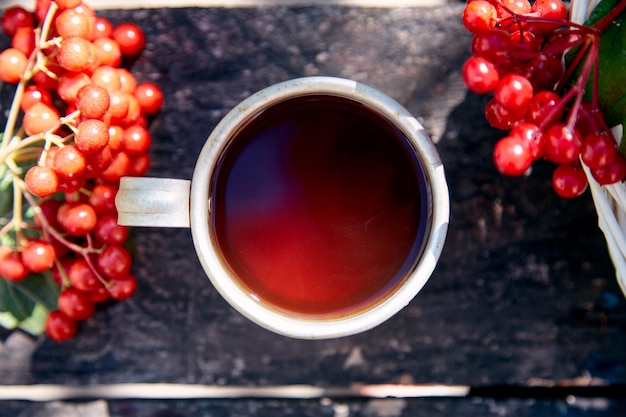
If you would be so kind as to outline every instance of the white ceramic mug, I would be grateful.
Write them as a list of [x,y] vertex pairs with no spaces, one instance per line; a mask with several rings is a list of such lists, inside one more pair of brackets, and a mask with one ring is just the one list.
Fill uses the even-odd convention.
[[[449,196],[442,163],[435,148],[419,122],[397,102],[377,90],[354,81],[331,77],[305,77],[276,84],[250,96],[229,112],[211,133],[200,154],[191,180],[123,177],[116,199],[120,224],[132,226],[175,227],[191,227],[194,245],[199,259],[209,279],[222,296],[240,313],[265,328],[282,335],[305,339],[322,339],[346,336],[365,331],[382,323],[407,305],[423,287],[433,272],[442,250],[449,222]],[[277,251],[272,245],[291,247],[307,246],[320,237],[310,233],[312,220],[321,228],[350,216],[356,219],[365,212],[370,217],[356,227],[356,236],[364,236],[367,253],[360,254],[359,268],[369,274],[377,262],[377,252],[393,247],[383,255],[401,257],[402,269],[394,272],[393,282],[374,296],[367,297],[335,313],[331,310],[308,312],[296,311],[267,301],[261,291],[253,289],[241,279],[242,270],[224,255],[224,238],[217,235],[216,212],[227,210],[219,200],[226,197],[215,190],[223,183],[216,179],[222,170],[234,170],[234,163],[227,163],[229,153],[244,152],[238,143],[243,132],[251,126],[261,129],[269,115],[280,118],[283,111],[296,111],[300,102],[317,107],[298,116],[306,125],[304,136],[325,127],[331,130],[342,125],[341,112],[355,110],[365,123],[374,118],[392,134],[390,149],[402,156],[397,165],[410,166],[420,195],[409,211],[401,211],[420,222],[417,228],[412,226],[414,243],[405,254],[393,248],[396,241],[385,234],[397,230],[403,235],[408,227],[398,222],[393,213],[368,213],[376,204],[396,210],[402,203],[388,203],[377,195],[392,193],[397,181],[382,179],[396,164],[389,161],[360,192],[350,185],[342,187],[342,178],[330,176],[322,165],[334,165],[326,159],[325,153],[343,140],[323,142],[325,147],[317,152],[317,139],[298,144],[305,156],[310,152],[311,158],[300,156],[298,166],[309,163],[318,174],[303,173],[309,183],[316,175],[325,177],[321,192],[335,193],[345,212],[349,208],[355,213],[337,215],[333,210],[334,200],[326,196],[311,205],[329,207],[332,218],[309,219],[303,223],[301,234],[287,237],[273,236],[264,249],[262,233],[240,252],[242,265],[246,263],[246,252],[252,245],[257,260],[269,262],[259,269],[279,269],[272,259]],[[245,166],[238,175],[250,175],[237,185],[246,188],[232,200],[251,198],[246,207],[256,210],[254,198],[255,186],[248,186],[249,182],[260,181],[262,187],[273,187],[272,182],[257,176],[273,175],[273,155],[267,163],[269,175],[264,168],[247,173]],[[340,167],[329,168],[349,177],[352,159],[377,166],[377,159],[386,160],[386,151],[364,157],[358,145],[353,159],[349,154]],[[247,225],[236,232],[246,240],[265,220],[242,216]],[[338,263],[342,262],[339,252],[352,252],[350,237],[341,237],[343,246],[328,254]],[[292,254],[287,250],[279,262],[294,262],[305,250]],[[288,178],[277,186],[282,190],[262,189],[264,194],[280,193],[292,181]],[[325,282],[340,283],[343,274],[332,270]],[[308,114],[315,115],[318,110],[324,117],[319,124],[307,123]],[[293,271],[321,262],[304,259]],[[325,111],[325,100],[336,102],[338,110]],[[282,225],[275,223],[270,228],[258,229],[272,235]],[[362,165],[358,175],[369,175],[368,165]],[[295,283],[272,283],[279,290]],[[308,286],[304,293],[316,292],[315,286]],[[357,207],[350,206],[353,191]],[[221,218],[230,219],[230,213],[224,212]],[[275,204],[273,198],[260,204]],[[287,213],[284,225],[290,225]],[[319,248],[335,240],[326,240]],[[368,126],[362,135],[369,136]],[[322,288],[319,297],[326,297]],[[359,240],[353,244],[359,250]],[[346,230],[346,223],[338,226]],[[353,292],[348,285],[345,292]],[[337,269],[346,270],[346,264]],[[306,169],[295,167],[298,172]],[[314,214],[319,217],[323,210]]]

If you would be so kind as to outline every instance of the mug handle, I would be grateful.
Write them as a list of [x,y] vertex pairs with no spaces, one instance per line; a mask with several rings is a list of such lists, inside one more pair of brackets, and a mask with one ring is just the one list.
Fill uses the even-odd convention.
[[118,214],[118,224],[127,226],[190,228],[189,202],[191,182],[187,180],[144,177],[122,177],[115,201]]

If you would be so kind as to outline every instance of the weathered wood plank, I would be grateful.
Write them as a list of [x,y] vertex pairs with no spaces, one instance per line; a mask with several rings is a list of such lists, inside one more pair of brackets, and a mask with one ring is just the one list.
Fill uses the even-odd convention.
[[[162,9],[100,12],[115,21],[133,20],[145,27],[149,45],[133,67],[139,80],[154,80],[164,87],[167,107],[152,125],[153,142],[151,175],[189,179],[203,142],[220,118],[247,95],[276,82],[299,76],[322,74],[351,78],[379,88],[422,116],[426,127],[435,136],[446,167],[452,198],[452,217],[449,238],[441,261],[431,281],[409,306],[390,321],[365,334],[329,341],[289,340],[256,327],[228,307],[208,282],[194,253],[188,230],[137,229],[133,232],[137,247],[134,270],[141,283],[133,299],[101,311],[82,325],[80,338],[60,345],[46,340],[22,340],[23,348],[34,352],[16,363],[11,356],[0,355],[0,384],[155,382],[258,385],[300,383],[338,386],[358,382],[376,383],[527,384],[537,379],[560,380],[588,375],[607,383],[626,382],[626,304],[617,286],[589,196],[573,201],[560,200],[549,190],[550,167],[541,163],[529,178],[503,178],[495,172],[490,160],[491,147],[499,134],[488,127],[481,116],[485,98],[466,94],[458,75],[471,41],[459,21],[461,5],[427,9],[364,9],[329,7],[234,9]],[[516,415],[554,415],[569,407],[563,402],[484,402],[406,401],[401,415],[413,415],[426,408],[432,415],[497,415],[495,410],[505,409]],[[189,413],[177,402],[169,415],[243,415],[252,408],[302,415],[337,415],[331,406],[312,412],[298,403],[195,403],[199,413]],[[347,404],[352,415],[369,415],[367,403]],[[111,415],[124,415],[125,407],[142,407],[131,402],[113,403]],[[612,404],[596,415],[616,415]],[[6,103],[8,88],[2,88],[2,101]]]

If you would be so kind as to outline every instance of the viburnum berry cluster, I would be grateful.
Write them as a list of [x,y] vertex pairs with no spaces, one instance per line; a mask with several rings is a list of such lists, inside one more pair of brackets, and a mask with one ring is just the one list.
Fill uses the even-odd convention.
[[117,224],[117,213],[114,201],[121,176],[142,176],[149,168],[151,137],[148,128],[149,119],[159,111],[163,102],[163,91],[153,82],[139,82],[125,64],[143,51],[145,43],[144,33],[138,25],[128,22],[116,26],[79,0],[37,0],[34,12],[15,5],[4,10],[0,23],[3,31],[11,40],[11,46],[0,54],[0,81],[17,85],[0,146],[0,238],[0,319],[12,313],[13,325],[27,322],[33,330],[32,315],[42,317],[40,330],[56,341],[71,339],[77,331],[77,323],[90,317],[99,302],[128,299],[136,290],[137,282],[131,271],[132,257],[127,247],[128,229]]
[[617,141],[606,121],[599,103],[598,90],[599,47],[602,33],[626,7],[626,1],[621,0],[604,16],[590,27],[568,21],[568,9],[561,0],[537,0],[531,3],[527,0],[469,0],[465,7],[462,19],[467,30],[472,33],[471,56],[464,64],[462,74],[468,89],[475,93],[492,95],[485,108],[485,116],[491,126],[509,132],[494,145],[493,158],[497,169],[505,175],[520,175],[528,171],[534,161],[544,159],[557,165],[552,178],[552,186],[559,196],[570,198],[581,195],[588,187],[588,180],[581,163],[586,165],[596,181],[602,185],[623,181],[626,176],[626,159],[618,149]]

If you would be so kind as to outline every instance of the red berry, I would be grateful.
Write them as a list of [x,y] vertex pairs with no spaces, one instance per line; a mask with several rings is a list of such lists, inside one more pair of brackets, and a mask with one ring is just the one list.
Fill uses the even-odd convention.
[[533,162],[542,157],[543,151],[543,136],[537,125],[531,123],[523,122],[513,127],[509,135],[519,137],[527,141]]
[[59,183],[58,190],[63,193],[67,195],[75,193],[79,191],[85,185],[86,179],[85,175],[83,174],[79,176],[69,177],[59,177]]
[[134,94],[137,87],[137,82],[135,76],[131,72],[126,69],[122,68],[118,68],[119,77],[121,86],[120,89],[121,92],[130,94]]
[[513,124],[507,120],[500,116],[498,106],[494,98],[490,99],[485,108],[485,118],[488,122],[491,127],[502,130],[508,130],[512,128]]
[[8,280],[13,281],[20,281],[28,277],[29,271],[24,264],[21,253],[11,250],[10,248],[2,247],[0,254],[0,277],[3,277]]
[[53,128],[59,124],[60,113],[52,106],[41,102],[33,105],[25,112],[22,124],[25,130],[28,135],[33,135],[44,132]]
[[32,13],[20,6],[11,6],[6,8],[0,21],[2,29],[8,37],[13,37],[18,29],[23,27],[34,28],[35,24],[35,20]]
[[608,185],[623,181],[626,176],[626,158],[619,152],[615,154],[614,159],[606,166],[591,171],[594,178],[600,185]]
[[581,150],[581,160],[591,169],[599,169],[609,164],[614,158],[617,151],[617,145],[614,139],[609,135],[605,133],[598,134],[591,134],[584,137]]
[[605,125],[604,116],[602,110],[590,102],[583,102],[581,107],[579,107],[576,119],[575,127],[584,136],[591,134],[596,134],[603,130]]
[[94,23],[96,14],[94,10],[83,1],[81,0],[62,0],[61,3],[66,2],[68,7],[59,6],[62,8],[73,8],[81,13],[85,14],[92,19],[92,26]]
[[65,73],[65,70],[59,66],[52,66],[47,68],[48,72],[54,74],[54,77],[50,75],[46,72],[41,70],[36,71],[33,75],[32,79],[37,86],[44,88],[50,91],[56,91],[58,84],[58,78]]
[[576,161],[579,157],[582,144],[582,140],[577,130],[568,128],[565,124],[557,123],[548,128],[544,135],[544,158],[552,162],[559,164],[569,163]]
[[35,103],[43,103],[48,105],[52,105],[52,97],[51,93],[47,90],[39,86],[35,85],[30,85],[25,88],[20,105],[21,108],[24,112],[31,108]]
[[[543,34],[548,33],[562,26],[562,22],[567,19],[568,13],[567,8],[563,2],[559,0],[535,0],[530,10],[543,19],[543,22],[533,22],[528,26],[527,30],[537,34]],[[549,23],[550,18],[554,23]]]
[[112,297],[107,289],[107,288],[102,285],[99,285],[99,287],[86,293],[92,302],[97,303],[102,303],[110,299]]
[[77,128],[74,139],[77,148],[86,155],[91,155],[100,152],[108,145],[109,137],[108,126],[100,120],[96,119],[87,119],[80,123]]
[[121,86],[120,81],[118,69],[114,67],[109,65],[102,65],[93,71],[91,78],[92,83],[106,89],[109,92],[111,101],[113,101],[112,91],[119,90]]
[[118,188],[111,184],[99,184],[94,187],[89,198],[89,202],[99,216],[109,213],[116,213],[115,199]]
[[108,168],[103,171],[100,176],[103,180],[109,183],[117,184],[123,176],[126,176],[129,171],[130,159],[127,153],[122,150],[114,155],[112,160]]
[[93,41],[98,61],[100,65],[105,65],[115,67],[119,67],[122,62],[122,53],[118,44],[116,41],[107,37],[102,37]]
[[470,90],[475,93],[482,94],[488,93],[494,90],[498,84],[500,78],[497,70],[491,62],[485,58],[479,57],[470,57],[465,63],[462,69],[462,73],[465,83]]
[[129,22],[125,22],[115,27],[112,34],[113,38],[119,45],[123,55],[131,57],[140,53],[143,49],[145,45],[145,36],[143,30],[136,24]]
[[507,110],[497,103],[495,98],[493,98],[486,104],[485,117],[492,127],[503,130],[509,130],[517,123],[523,120],[524,114],[522,111],[515,111]]
[[25,54],[21,50],[14,48],[8,48],[0,53],[0,79],[6,83],[18,83],[20,80],[27,66],[28,60]]
[[160,87],[154,83],[150,82],[143,82],[136,86],[134,94],[138,101],[142,112],[146,115],[152,115],[160,111],[164,101],[164,96]]
[[106,38],[111,38],[113,30],[113,26],[111,22],[107,19],[103,17],[99,16],[95,16],[93,36],[93,39]]
[[547,118],[549,122],[554,122],[560,119],[562,114],[563,109],[559,109],[559,105],[561,100],[557,94],[551,91],[539,91],[534,95],[529,104],[527,115],[529,120],[530,121],[538,125],[543,123]]
[[123,137],[124,149],[128,155],[137,155],[146,153],[148,151],[151,144],[151,136],[148,130],[144,127],[140,125],[132,125],[124,130]]
[[143,153],[145,154],[136,155],[131,159],[130,164],[128,168],[128,175],[137,177],[145,175],[150,167],[150,155],[147,153]]
[[141,108],[137,99],[134,95],[130,94],[128,96],[128,111],[122,122],[124,126],[130,126],[134,124],[142,125],[140,121],[142,115],[141,112]]
[[53,159],[53,168],[59,176],[67,178],[80,177],[85,173],[86,160],[83,152],[73,145],[66,145],[55,152]]
[[97,263],[98,268],[105,277],[109,279],[117,279],[126,276],[130,271],[132,260],[129,252],[120,245],[108,245],[98,254]]
[[19,28],[16,33],[11,40],[11,47],[16,49],[22,52],[28,58],[34,50],[36,46],[36,40],[35,31],[31,28],[23,27],[25,28]]
[[541,54],[533,61],[530,69],[531,73],[529,79],[535,90],[550,90],[559,82],[564,72],[564,68],[560,56]]
[[585,173],[581,166],[577,163],[572,163],[568,164],[560,164],[555,170],[552,177],[552,184],[554,189],[558,195],[564,198],[573,198],[579,196],[584,193],[588,186],[588,181]]
[[88,84],[81,87],[78,91],[76,97],[76,106],[83,116],[90,119],[98,119],[102,118],[109,108],[110,102],[110,98],[107,90],[99,86],[92,84]]
[[522,112],[525,114],[529,104],[533,96],[533,87],[529,80],[521,75],[510,73],[501,78],[495,90],[494,95],[497,103],[505,109],[514,112]]
[[88,70],[94,63],[96,59],[96,54],[95,49],[92,43],[85,39],[77,36],[73,36],[64,39],[61,44],[58,50],[57,57],[58,62],[66,70],[74,72],[79,72]]
[[512,41],[511,45],[515,52],[513,53],[522,52],[534,52],[536,53],[540,51],[543,43],[543,38],[536,36],[528,30],[522,29],[511,32],[510,37],[511,41]]
[[56,253],[54,247],[49,242],[35,239],[37,240],[31,240],[22,251],[22,259],[25,266],[31,271],[37,273],[45,271],[52,267],[56,258]]
[[83,236],[90,232],[94,229],[97,222],[97,216],[92,206],[86,203],[77,202],[75,203],[65,202],[59,209],[57,215],[58,221],[66,232],[73,236]]
[[84,258],[81,257],[73,261],[67,268],[67,274],[71,284],[75,288],[79,290],[88,292],[89,291],[95,290],[101,286],[101,283],[97,276]]
[[119,121],[124,119],[128,113],[129,108],[130,104],[130,95],[119,90],[109,90],[111,100],[108,114],[112,120],[112,125],[116,125]]
[[485,58],[494,63],[499,63],[506,59],[512,47],[512,42],[509,33],[500,29],[492,29],[485,32],[482,32],[474,36],[471,43],[471,51],[473,56],[479,56]]
[[[58,210],[62,203],[60,200],[54,199],[45,199],[39,203],[39,207],[41,214],[44,218],[48,225],[53,228],[57,228],[59,224],[56,219]],[[40,216],[35,216],[35,220],[41,229],[45,227],[40,217]]]
[[529,13],[531,10],[531,6],[528,0],[499,0],[499,3],[508,9],[500,8],[498,10],[500,13],[500,17],[506,17],[511,14],[507,11],[508,10],[516,14],[523,15]]
[[90,155],[87,155],[86,174],[88,178],[96,178],[111,164],[112,160],[112,153],[109,146],[107,145],[100,151]]
[[77,331],[77,323],[60,311],[56,310],[51,312],[48,316],[45,322],[45,333],[53,340],[60,342],[66,341],[74,337]]
[[130,298],[136,291],[137,287],[137,283],[136,279],[133,275],[130,274],[110,280],[110,286],[108,290],[112,298],[121,301]]
[[499,140],[495,146],[493,156],[496,167],[500,172],[506,175],[515,176],[520,175],[527,171],[532,162],[532,157],[527,140],[516,136],[508,136]]
[[54,159],[56,152],[60,149],[57,145],[52,145],[45,153],[44,160],[45,166],[47,166],[51,168],[54,168]]
[[469,32],[478,33],[485,31],[491,28],[495,25],[497,17],[497,10],[492,4],[484,0],[476,0],[467,3],[463,12],[462,20],[464,25]]
[[80,5],[82,0],[54,0],[58,5],[60,9],[65,9],[76,8]]
[[56,193],[58,189],[59,183],[57,175],[55,171],[49,167],[36,165],[30,168],[25,175],[25,182],[28,189],[31,193],[40,198],[44,198],[52,195]]
[[116,154],[123,149],[123,138],[124,130],[121,126],[115,125],[109,125],[109,146],[112,152],[112,153]]
[[93,233],[94,239],[98,242],[110,245],[116,244],[119,245],[123,244],[127,239],[128,235],[128,231],[127,227],[118,224],[117,219],[117,215],[111,213],[102,215],[98,220]]
[[86,39],[90,37],[93,30],[88,16],[74,9],[67,9],[60,12],[56,17],[54,23],[59,36],[66,38],[75,36]]
[[81,321],[87,319],[93,315],[95,308],[94,304],[85,293],[74,288],[66,288],[60,293],[57,301],[59,310],[72,320]]
[[90,83],[90,78],[85,72],[66,72],[59,78],[56,89],[57,93],[62,100],[70,104],[74,104],[77,98],[78,92],[81,88]]

